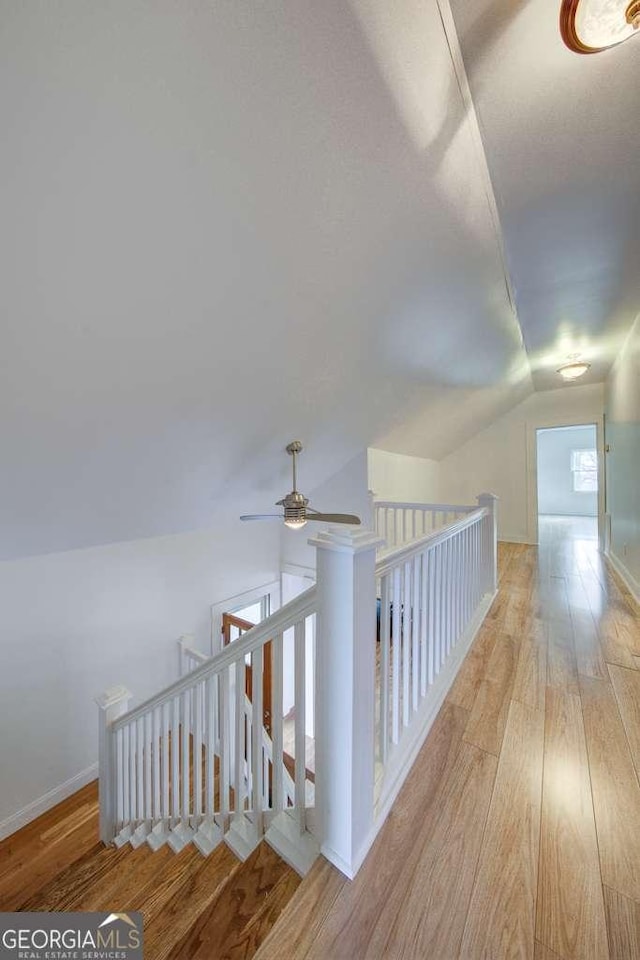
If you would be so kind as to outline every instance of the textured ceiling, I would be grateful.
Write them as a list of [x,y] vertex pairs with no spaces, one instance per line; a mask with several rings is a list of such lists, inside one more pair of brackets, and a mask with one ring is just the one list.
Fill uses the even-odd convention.
[[1,442],[0,557],[12,557],[206,526],[214,510],[264,510],[289,484],[289,466],[282,447],[296,435],[306,443],[302,489],[312,489],[372,442],[434,458],[445,454],[533,389],[514,297],[538,384],[545,385],[541,361],[566,323],[602,348],[605,363],[638,298],[628,244],[637,229],[637,116],[630,77],[639,50],[618,51],[627,84],[596,57],[588,68],[560,50],[553,25],[538,26],[555,4],[460,2],[454,9],[487,154],[486,161],[447,9],[431,0],[344,0],[216,3],[160,0],[0,2],[0,207]]

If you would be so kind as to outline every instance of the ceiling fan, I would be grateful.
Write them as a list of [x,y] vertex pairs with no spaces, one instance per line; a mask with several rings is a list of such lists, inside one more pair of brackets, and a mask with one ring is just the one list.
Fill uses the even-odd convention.
[[308,506],[309,500],[296,489],[296,457],[302,450],[302,443],[296,440],[288,444],[286,448],[287,453],[292,457],[293,477],[293,490],[275,504],[284,508],[284,513],[272,514],[244,515],[239,518],[243,521],[273,519],[282,519],[290,529],[300,529],[310,520],[315,521],[356,525],[361,523],[360,518],[354,515],[338,513],[321,513]]

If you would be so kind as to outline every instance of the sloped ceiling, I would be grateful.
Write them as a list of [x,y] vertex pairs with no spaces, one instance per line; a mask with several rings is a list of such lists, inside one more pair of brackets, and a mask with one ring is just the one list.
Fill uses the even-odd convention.
[[557,386],[556,367],[569,353],[579,352],[593,363],[583,382],[604,380],[640,308],[640,272],[637,267],[640,238],[640,105],[638,99],[640,41],[637,37],[598,55],[578,55],[565,48],[558,31],[559,0],[450,0],[498,205],[517,308],[537,390]]
[[0,4],[0,115],[4,142],[0,156],[1,352],[0,425],[3,453],[0,548],[4,558],[206,526],[215,510],[263,509],[288,487],[289,464],[281,449],[295,435],[307,443],[302,488],[311,489],[384,432],[441,396],[441,389],[472,391],[501,384],[518,390],[528,374],[520,332],[508,295],[500,238],[487,196],[487,187],[435,3],[409,4],[385,21],[384,5],[346,4],[342,0],[220,3],[159,0],[29,2]]

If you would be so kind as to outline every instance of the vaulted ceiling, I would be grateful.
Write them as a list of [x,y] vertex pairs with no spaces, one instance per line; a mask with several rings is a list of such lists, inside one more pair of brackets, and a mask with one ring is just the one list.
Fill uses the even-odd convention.
[[0,428],[3,456],[0,505],[0,557],[12,557],[206,526],[215,509],[263,509],[289,482],[283,445],[295,435],[306,441],[305,488],[324,480],[360,448],[386,438],[387,447],[439,458],[532,389],[550,385],[548,370],[575,344],[595,360],[591,376],[601,380],[639,301],[632,252],[638,217],[637,125],[632,93],[640,41],[596,57],[579,58],[560,47],[555,3],[460,0],[452,9],[434,0],[343,0],[174,4],[168,0],[0,2],[0,177],[1,331]]

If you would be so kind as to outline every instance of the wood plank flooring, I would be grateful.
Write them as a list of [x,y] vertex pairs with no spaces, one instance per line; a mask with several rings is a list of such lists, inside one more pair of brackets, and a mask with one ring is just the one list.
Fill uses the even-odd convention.
[[601,559],[594,539],[563,537],[562,525],[541,526],[541,546],[499,545],[500,591],[392,811],[356,879],[350,883],[322,858],[302,883],[256,954],[257,960],[541,960],[640,960],[640,611],[627,590]]
[[192,845],[176,855],[166,846],[154,854],[145,844],[137,849],[104,847],[98,840],[97,784],[93,783],[0,843],[0,911],[141,911],[144,918],[144,960],[173,960],[200,957],[234,960],[254,955],[301,882],[299,876],[264,843],[242,864],[224,843],[205,859]]
[[255,956],[259,960],[617,960],[640,960],[640,611],[626,589],[601,560],[594,541],[562,539],[552,528],[543,532],[540,547],[500,544],[500,592],[472,647],[389,816],[355,881],[349,882],[321,857],[303,882],[264,844],[242,865],[224,845],[205,859],[191,846],[180,852],[103,848],[97,841],[97,797],[94,783],[0,844],[0,910],[141,910],[145,916],[146,960],[238,960]]

